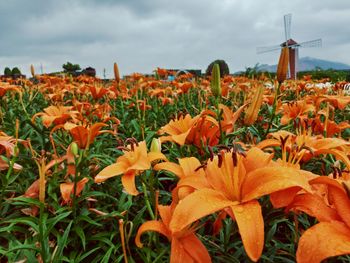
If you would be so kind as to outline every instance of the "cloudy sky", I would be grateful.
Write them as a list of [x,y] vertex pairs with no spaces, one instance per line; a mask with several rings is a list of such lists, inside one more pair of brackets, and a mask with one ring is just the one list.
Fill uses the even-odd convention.
[[205,70],[208,64],[217,58],[227,60],[231,73],[259,63],[275,64],[280,53],[276,52],[256,55],[256,47],[280,44],[284,39],[283,14],[292,13],[292,25],[291,32],[292,38],[300,42],[322,38],[323,42],[322,48],[306,48],[299,51],[301,57],[308,56],[350,64],[350,0],[344,0],[207,0],[78,0],[74,1],[64,0],[57,1],[43,0],[0,0],[0,72],[3,72],[5,66],[17,66],[28,75],[30,64],[34,65],[39,74],[41,64],[44,72],[60,71],[63,63],[68,61],[79,64],[83,67],[92,66],[96,69],[99,76],[103,76],[103,69],[106,69],[106,75],[111,76],[114,62],[118,63],[122,75],[134,72],[149,73],[157,67],[170,68],[189,68]]

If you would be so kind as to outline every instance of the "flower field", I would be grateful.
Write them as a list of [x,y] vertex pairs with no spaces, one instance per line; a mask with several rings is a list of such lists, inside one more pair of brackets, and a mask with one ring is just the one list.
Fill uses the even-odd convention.
[[272,80],[262,76],[256,79],[228,76],[220,77],[214,65],[212,76],[199,78],[186,73],[168,81],[169,71],[158,69],[154,77],[137,74],[121,79],[115,64],[115,80],[107,81],[87,76],[65,77],[33,74],[33,79],[2,79],[0,83],[0,262],[226,262],[322,262],[350,262],[350,97],[344,81],[325,85],[326,80],[314,81],[309,75],[300,80]]

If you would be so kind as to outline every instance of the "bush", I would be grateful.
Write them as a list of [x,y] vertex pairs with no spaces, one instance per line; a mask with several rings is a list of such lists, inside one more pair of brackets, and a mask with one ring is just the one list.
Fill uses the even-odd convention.
[[218,59],[209,64],[209,65],[206,70],[206,74],[207,76],[211,75],[211,74],[214,64],[218,64],[220,68],[220,76],[222,77],[229,74],[229,68],[227,64],[224,60],[220,60]]
[[18,67],[14,67],[12,70],[12,76],[19,75],[21,75],[21,72]]
[[12,76],[12,72],[10,68],[8,67],[7,66],[4,70],[4,74],[7,78],[8,77]]
[[81,69],[79,64],[72,64],[71,62],[67,62],[67,63],[62,65],[62,67],[64,70],[64,72],[72,73],[77,71]]

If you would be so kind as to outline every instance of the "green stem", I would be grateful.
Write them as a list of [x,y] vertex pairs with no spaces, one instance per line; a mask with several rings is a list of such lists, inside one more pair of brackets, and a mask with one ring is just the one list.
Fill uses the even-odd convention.
[[268,126],[268,128],[267,128],[265,133],[263,137],[263,140],[267,136],[271,127],[276,115],[277,102],[280,91],[280,84],[279,82],[277,89],[276,94],[274,98],[273,106],[270,120]]
[[219,144],[223,143],[223,134],[221,122],[222,112],[219,108],[220,100],[220,96],[219,96],[215,99],[216,105],[216,112],[217,118],[218,120],[220,137],[219,138]]
[[80,165],[82,161],[83,156],[85,156],[86,151],[84,150],[80,151],[79,149],[79,158],[74,160],[76,161],[76,169],[74,177],[73,195],[72,200],[73,221],[73,223],[74,227],[76,225],[77,211],[77,199],[76,197],[77,185],[79,177],[79,173],[78,171],[80,167]]
[[155,215],[154,214],[150,203],[149,200],[147,193],[146,185],[143,183],[142,182],[142,186],[144,194],[145,199],[146,207],[153,221],[155,219]]
[[10,164],[8,170],[4,179],[6,180],[2,181],[2,184],[0,196],[0,212],[1,210],[3,205],[3,201],[6,189],[8,185],[9,180],[8,180],[13,170],[14,163],[15,163],[16,158],[15,156],[11,159]]

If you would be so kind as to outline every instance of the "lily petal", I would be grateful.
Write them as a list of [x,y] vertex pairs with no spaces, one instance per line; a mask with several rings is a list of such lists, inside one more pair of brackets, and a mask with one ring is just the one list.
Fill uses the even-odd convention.
[[195,261],[197,263],[210,263],[211,259],[209,254],[206,248],[203,244],[198,238],[195,234],[190,234],[180,239],[181,244],[182,242],[183,247],[187,252]]
[[183,170],[184,175],[188,176],[189,175],[193,174],[196,169],[200,166],[201,166],[201,164],[197,158],[193,157],[189,157],[187,158],[183,158],[179,159],[179,163],[181,167]]
[[138,230],[137,234],[135,238],[135,242],[138,247],[142,249],[143,245],[140,240],[141,235],[145,232],[148,231],[154,231],[159,233],[165,236],[169,239],[171,238],[171,233],[170,235],[169,231],[165,225],[161,221],[151,220],[153,221],[148,221],[142,224]]
[[296,255],[298,263],[308,263],[310,262],[317,263],[329,257],[337,256],[346,254],[350,254],[350,230],[344,223],[337,221],[330,222],[322,222],[313,226],[304,232],[299,241],[298,249]]
[[292,187],[287,189],[286,189],[275,192],[270,194],[270,201],[272,204],[274,208],[280,208],[288,206],[293,200],[295,196],[301,189],[300,187]]
[[131,195],[138,195],[139,193],[137,189],[136,190],[135,182],[135,178],[136,174],[135,171],[129,171],[128,173],[124,174],[121,178],[122,184],[124,187],[127,193]]
[[182,146],[183,144],[184,146],[187,137],[190,132],[190,130],[187,131],[187,132],[179,134],[180,135],[172,135],[172,137],[173,141]]
[[170,263],[182,263],[186,262],[191,263],[195,263],[195,262],[191,256],[190,256],[184,248],[182,242],[176,238],[172,238],[171,245],[171,252]]
[[187,226],[199,219],[205,216],[209,215],[226,207],[231,206],[237,204],[237,202],[230,201],[223,195],[218,191],[211,189],[201,189],[187,196],[182,200],[179,203],[174,210],[172,219],[170,223],[170,228],[172,232],[179,232]]
[[184,176],[184,174],[182,168],[178,164],[170,162],[163,162],[158,164],[157,163],[154,167],[154,170],[165,170],[173,173],[178,177],[180,178]]
[[245,250],[250,259],[256,262],[261,256],[264,244],[264,223],[262,215],[261,206],[257,200],[252,200],[252,201],[238,205],[230,206],[234,214],[239,230]]
[[336,187],[329,186],[329,194],[336,209],[343,222],[350,228],[350,200],[347,194],[343,191]]
[[149,152],[147,155],[148,158],[151,163],[154,161],[157,161],[162,160],[166,161],[167,159],[165,155],[159,152]]
[[114,177],[124,173],[126,171],[127,167],[124,163],[116,163],[112,164],[103,169],[94,179],[95,183],[99,183],[103,182],[108,179],[112,177]]
[[304,194],[300,194],[296,196],[295,197],[292,203],[287,207],[287,211],[291,209],[297,209],[298,211],[302,211],[309,215],[313,217],[316,217],[318,221],[326,221],[328,222],[334,220],[341,220],[336,211],[337,210],[330,208],[332,207],[327,206],[323,199],[315,194],[306,193]]
[[313,174],[309,172],[288,167],[281,166],[279,167],[266,167],[257,169],[248,174],[248,175],[242,186],[242,194],[243,202],[258,198],[265,195],[278,191],[292,187],[298,186],[310,192],[311,192],[311,188],[308,182],[308,178]]

